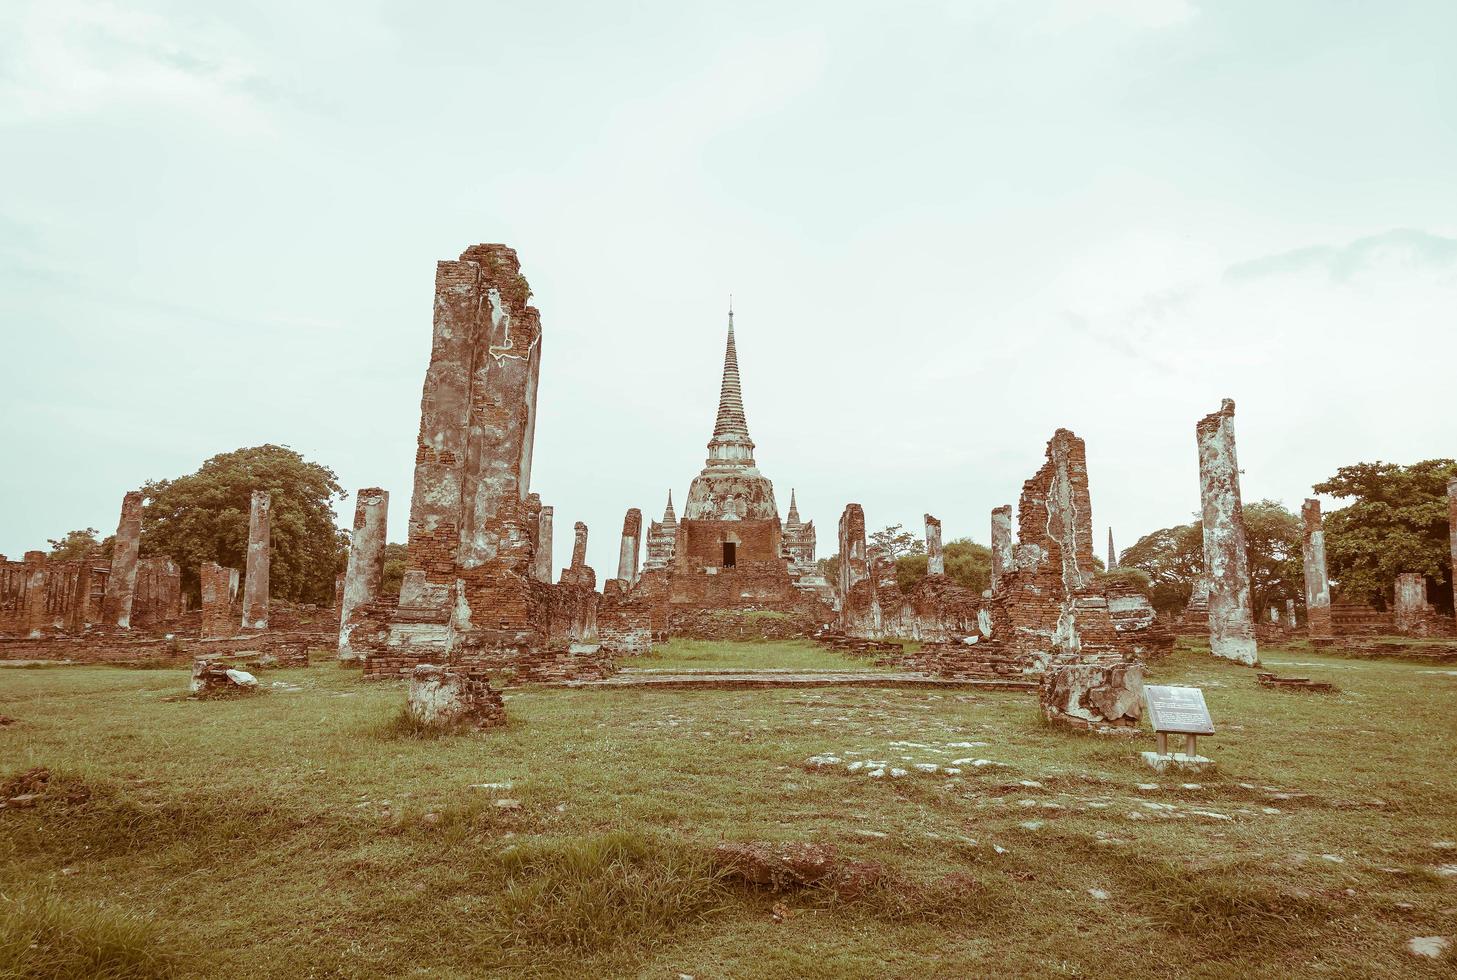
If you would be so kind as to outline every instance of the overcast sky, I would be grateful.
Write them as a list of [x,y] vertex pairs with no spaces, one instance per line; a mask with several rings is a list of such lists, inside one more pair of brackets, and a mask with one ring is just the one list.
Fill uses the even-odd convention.
[[1245,498],[1297,503],[1342,463],[1457,456],[1457,3],[1119,0],[908,3],[308,3],[8,2],[0,9],[0,550],[14,558],[77,526],[114,531],[123,492],[241,446],[281,442],[333,468],[352,495],[337,510],[347,523],[360,486],[391,490],[391,540],[405,540],[421,385],[430,347],[434,263],[480,241],[515,246],[543,316],[544,341],[533,488],[556,509],[556,567],[566,564],[574,520],[591,525],[590,564],[612,576],[624,509],[659,517],[669,487],[679,502],[703,462],[716,408],[728,293],[733,292],[748,425],[784,512],[792,486],[829,555],[842,505],[861,501],[871,528],[938,514],[948,536],[987,540],[990,508],[1015,501],[1058,426],[1086,438],[1097,541],[1111,523],[1121,547],[1198,509],[1195,421],[1233,396]]

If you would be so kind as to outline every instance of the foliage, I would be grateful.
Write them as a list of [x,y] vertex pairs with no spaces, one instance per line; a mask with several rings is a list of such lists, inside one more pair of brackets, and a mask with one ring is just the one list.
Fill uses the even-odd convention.
[[885,559],[896,563],[903,555],[921,555],[925,553],[924,541],[905,530],[902,524],[896,524],[871,533],[868,537],[867,548],[877,550]]
[[[1251,581],[1251,601],[1256,614],[1271,605],[1282,608],[1286,598],[1303,602],[1303,573],[1300,519],[1278,501],[1260,500],[1243,507]],[[1149,577],[1147,596],[1157,612],[1178,613],[1189,603],[1195,581],[1204,570],[1202,521],[1162,529],[1143,536],[1119,557],[1119,569],[1138,569]]]
[[[958,584],[979,593],[990,588],[991,572],[991,550],[986,546],[978,544],[967,538],[960,538],[943,545],[943,562],[946,576]],[[908,591],[927,574],[928,557],[923,554],[903,555],[896,563],[896,582],[903,592]]]
[[1095,576],[1095,580],[1103,583],[1115,581],[1127,583],[1146,597],[1150,597],[1150,603],[1153,587],[1152,579],[1149,574],[1141,568],[1121,566],[1110,571],[1099,571]]
[[1304,597],[1301,519],[1278,501],[1262,500],[1243,507],[1251,583],[1251,598],[1254,614],[1260,621],[1265,610],[1274,605],[1283,612],[1286,599],[1294,599],[1298,605],[1303,605]]
[[840,556],[837,552],[829,556],[816,561],[816,566],[818,571],[832,587],[838,590],[839,584],[839,574]]
[[84,529],[68,531],[61,539],[48,539],[51,547],[49,557],[54,560],[65,560],[81,558],[89,554],[100,553],[101,543],[97,536],[97,529],[90,527]]
[[284,446],[264,445],[217,455],[206,461],[195,473],[169,480],[149,481],[143,488],[150,502],[143,512],[142,555],[163,554],[171,556],[182,568],[186,587],[195,591],[200,566],[209,561],[244,570],[252,492],[259,489],[271,493],[270,594],[276,597],[300,602],[332,603],[335,579],[343,567],[347,535],[335,525],[334,500],[345,496],[332,470]]
[[142,916],[119,910],[101,902],[73,902],[50,892],[24,891],[5,895],[0,902],[0,975],[11,977],[65,977],[152,978],[178,974],[181,960],[158,926]]
[[387,543],[384,548],[382,577],[379,592],[379,597],[397,597],[400,593],[403,575],[407,568],[407,545],[399,543]]
[[1378,462],[1340,467],[1334,477],[1313,486],[1314,492],[1353,501],[1324,517],[1328,572],[1343,596],[1384,604],[1399,572],[1419,572],[1448,586],[1439,593],[1438,603],[1450,603],[1452,577],[1446,492],[1447,479],[1457,474],[1457,463],[1450,459],[1428,459],[1408,466]]
[[1152,604],[1159,613],[1178,613],[1189,603],[1194,582],[1203,569],[1202,540],[1202,525],[1198,522],[1158,530],[1143,536],[1131,547],[1123,551],[1119,559],[1119,570],[1138,569],[1145,573],[1150,581],[1148,596]]

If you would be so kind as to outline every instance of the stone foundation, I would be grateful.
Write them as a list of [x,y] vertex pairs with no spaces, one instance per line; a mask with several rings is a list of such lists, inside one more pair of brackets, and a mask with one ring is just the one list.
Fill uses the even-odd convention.
[[456,727],[480,729],[504,725],[507,718],[501,694],[491,687],[489,680],[482,674],[457,671],[434,665],[423,664],[415,666],[411,672],[406,704],[409,717],[418,724],[433,727]]
[[1136,733],[1142,713],[1143,686],[1142,667],[1136,664],[1053,663],[1041,677],[1040,700],[1043,718],[1066,727],[1102,733]]

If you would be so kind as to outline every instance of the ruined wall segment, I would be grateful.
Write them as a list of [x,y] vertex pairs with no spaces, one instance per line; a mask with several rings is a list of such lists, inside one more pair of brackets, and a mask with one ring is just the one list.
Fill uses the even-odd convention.
[[382,578],[386,540],[389,493],[376,487],[359,490],[356,499],[356,507],[340,605],[340,623],[337,653],[340,661],[355,661],[361,656],[351,643],[351,636],[363,617],[363,608],[377,599]]
[[929,513],[924,515],[926,548],[927,552],[927,574],[937,576],[945,574],[942,540],[942,526],[940,521]]
[[1302,549],[1308,634],[1312,637],[1329,637],[1333,635],[1331,605],[1320,500],[1308,498],[1302,503]]
[[855,586],[868,577],[868,568],[866,550],[865,518],[862,506],[857,503],[846,504],[840,519],[838,528],[839,560],[837,589],[841,605],[841,620],[843,625],[845,621],[845,613],[849,598]]
[[233,580],[237,571],[209,561],[200,568],[201,606],[200,638],[204,639],[228,637],[234,635],[232,611]]
[[552,583],[552,560],[553,538],[554,506],[543,505],[538,516],[538,528],[535,561],[535,576],[538,582]]
[[992,590],[996,589],[1004,574],[1014,566],[1012,505],[1008,504],[997,507],[991,513],[990,539],[991,543],[991,580]]
[[1251,599],[1246,536],[1243,522],[1233,420],[1235,412],[1234,400],[1224,398],[1220,410],[1202,418],[1196,427],[1200,475],[1205,568],[1210,587],[1208,601],[1210,647],[1215,655],[1249,665],[1259,664]]
[[136,584],[143,505],[143,494],[139,491],[132,491],[124,495],[120,518],[114,543],[111,570],[107,583],[104,613],[107,624],[122,629],[130,629]]
[[268,626],[271,516],[271,495],[264,491],[254,491],[252,495],[244,588],[242,626],[244,630],[264,630]]
[[630,508],[625,515],[620,545],[618,573],[617,578],[623,582],[629,591],[637,582],[639,569],[640,542],[642,533],[642,514],[639,508]]

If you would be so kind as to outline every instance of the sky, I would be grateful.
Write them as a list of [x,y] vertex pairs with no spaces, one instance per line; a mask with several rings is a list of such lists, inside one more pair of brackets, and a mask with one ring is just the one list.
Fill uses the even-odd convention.
[[944,2],[324,3],[8,1],[0,9],[0,548],[13,559],[76,527],[115,530],[122,493],[239,447],[278,442],[331,467],[352,495],[336,507],[347,525],[360,486],[391,490],[390,540],[405,541],[420,393],[430,347],[434,265],[481,241],[517,248],[545,330],[532,487],[556,512],[555,566],[567,564],[573,521],[590,524],[589,564],[613,576],[624,510],[659,517],[669,488],[679,503],[704,460],[716,409],[728,297],[732,293],[748,425],[784,512],[791,487],[828,556],[843,505],[861,502],[870,528],[940,516],[947,536],[987,541],[990,509],[1016,500],[1059,426],[1086,439],[1096,540],[1111,526],[1121,549],[1146,532],[1188,521],[1199,505],[1194,423],[1233,397],[1244,498],[1298,502],[1342,464],[1457,456],[1457,58],[1457,3],[1324,0],[948,0]]

